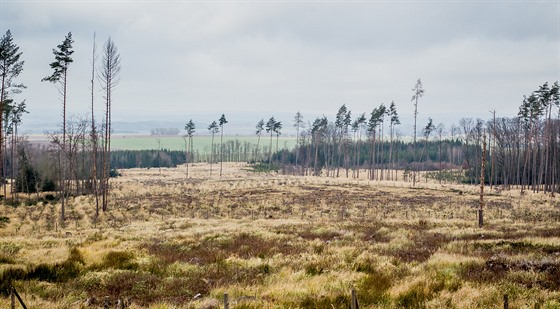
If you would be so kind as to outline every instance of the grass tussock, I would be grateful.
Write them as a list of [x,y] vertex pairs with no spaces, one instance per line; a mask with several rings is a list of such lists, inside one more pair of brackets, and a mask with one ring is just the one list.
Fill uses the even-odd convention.
[[8,290],[14,285],[32,308],[79,308],[91,303],[93,308],[102,306],[106,296],[114,307],[118,300],[125,300],[130,308],[216,308],[222,305],[223,293],[227,292],[233,308],[349,308],[351,289],[355,289],[362,308],[487,308],[500,306],[504,294],[509,294],[511,308],[535,307],[556,308],[560,297],[560,201],[529,193],[521,195],[513,191],[486,197],[485,228],[478,228],[475,213],[478,199],[476,187],[420,183],[413,189],[405,182],[377,182],[364,179],[291,176],[280,175],[274,172],[254,173],[244,165],[224,165],[227,176],[208,179],[209,165],[195,164],[186,179],[184,169],[124,170],[122,176],[111,180],[111,207],[96,218],[93,196],[79,196],[68,199],[67,221],[59,221],[60,201],[45,195],[27,207],[24,203],[0,206],[0,307],[9,307]]

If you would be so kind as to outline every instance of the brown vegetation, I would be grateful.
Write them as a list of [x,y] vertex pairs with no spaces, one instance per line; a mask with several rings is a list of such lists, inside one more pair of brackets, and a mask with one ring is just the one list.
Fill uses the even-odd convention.
[[16,206],[1,206],[0,247],[1,307],[8,307],[7,288],[13,283],[30,308],[57,308],[102,307],[105,296],[114,305],[119,298],[133,308],[218,308],[224,292],[228,292],[232,308],[348,308],[350,301],[350,289],[356,289],[361,308],[427,307],[432,308],[484,308],[496,306],[507,293],[511,307],[559,306],[560,270],[560,201],[556,199],[528,192],[523,195],[508,191],[485,196],[485,228],[477,228],[477,187],[417,183],[416,189],[404,182],[372,182],[365,179],[341,179],[252,173],[245,164],[224,164],[224,178],[207,179],[209,165],[201,164],[191,166],[187,180],[183,168],[158,170],[123,170],[123,176],[112,180],[111,198],[115,206],[96,218],[94,197],[82,196],[67,200],[67,221],[62,225],[57,214],[60,202],[40,196],[37,202]]

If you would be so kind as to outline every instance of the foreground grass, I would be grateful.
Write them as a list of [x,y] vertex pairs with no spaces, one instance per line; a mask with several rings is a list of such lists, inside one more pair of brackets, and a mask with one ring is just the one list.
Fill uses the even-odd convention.
[[111,210],[94,220],[93,198],[84,196],[72,200],[67,211],[69,218],[63,225],[57,220],[58,204],[11,207],[1,206],[1,216],[8,218],[0,230],[0,293],[0,307],[8,307],[7,289],[12,283],[20,292],[29,308],[77,308],[91,304],[102,307],[105,297],[114,305],[119,299],[134,308],[218,308],[226,291],[234,308],[349,308],[350,289],[355,288],[362,308],[485,308],[500,307],[503,295],[508,294],[511,308],[534,307],[537,303],[543,308],[560,308],[560,202],[537,195],[518,196],[513,192],[487,196],[486,227],[476,228],[475,212],[477,201],[476,188],[429,185],[414,190],[404,183],[372,183],[362,180],[283,176],[249,172],[244,166],[230,164],[225,178],[205,179],[207,165],[197,165],[192,171],[193,178],[186,179],[180,170],[131,170],[115,181]]

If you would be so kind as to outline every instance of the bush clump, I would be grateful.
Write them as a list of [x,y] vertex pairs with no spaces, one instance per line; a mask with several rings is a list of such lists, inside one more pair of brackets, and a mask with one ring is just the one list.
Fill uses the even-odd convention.
[[135,255],[131,252],[121,251],[110,251],[103,259],[101,265],[98,265],[98,268],[109,268],[127,270],[134,270],[138,269],[138,263],[134,262]]
[[80,274],[84,264],[85,264],[84,258],[77,248],[71,248],[69,257],[64,261],[53,265],[44,263],[42,263],[28,269],[26,279],[35,279],[40,281],[55,282],[65,282],[76,277]]
[[60,283],[62,282],[66,282],[79,276],[85,263],[82,255],[77,248],[72,248],[70,251],[69,257],[61,263],[51,264],[42,263],[37,265],[28,267],[27,269],[15,268],[8,268],[4,270],[0,276],[0,295],[8,296],[14,280],[35,280]]

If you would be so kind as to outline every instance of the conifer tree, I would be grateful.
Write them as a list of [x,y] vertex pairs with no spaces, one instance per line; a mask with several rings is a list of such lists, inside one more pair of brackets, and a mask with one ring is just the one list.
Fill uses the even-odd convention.
[[186,147],[185,153],[186,165],[186,176],[188,179],[189,163],[189,153],[192,158],[193,154],[193,135],[195,132],[196,127],[195,124],[192,119],[185,125],[185,126],[187,142]]
[[207,128],[210,133],[211,133],[212,137],[210,155],[210,178],[212,175],[212,166],[214,158],[213,153],[214,155],[214,137],[217,132],[218,134],[219,128],[219,127],[216,121],[213,121]]
[[5,152],[5,142],[3,129],[8,120],[3,117],[13,101],[10,95],[20,93],[25,86],[14,82],[14,79],[20,75],[23,70],[24,61],[20,59],[22,54],[19,50],[19,47],[13,42],[13,38],[10,30],[8,30],[0,39],[0,74],[1,78],[0,91],[0,176],[3,183],[4,192],[4,196],[6,196],[6,182],[5,180],[6,172],[4,168],[6,155]]
[[51,82],[57,85],[62,96],[63,106],[62,112],[63,116],[62,126],[63,134],[61,145],[62,151],[59,159],[61,166],[60,170],[61,194],[61,220],[65,221],[65,202],[67,189],[66,180],[66,164],[67,166],[66,158],[68,154],[66,152],[66,120],[67,100],[68,78],[68,71],[69,65],[74,61],[71,57],[74,52],[72,48],[73,41],[71,32],[69,32],[61,44],[57,46],[57,48],[52,50],[55,58],[55,61],[50,64],[51,69],[54,69],[53,74],[42,79],[42,81],[46,81]]
[[223,155],[223,149],[223,126],[227,123],[228,123],[224,114],[222,114],[219,120],[220,132],[221,136],[220,137],[220,176],[222,176]]
[[[417,160],[416,155],[416,147],[417,127],[418,103],[418,99],[422,97],[424,93],[424,91],[421,80],[419,77],[413,89],[411,90],[415,93],[412,97],[412,101],[414,102],[414,127],[413,146],[414,152],[413,157],[414,161],[415,161]],[[415,186],[416,180],[416,176],[418,165],[416,161],[416,167],[413,172],[413,186]]]

